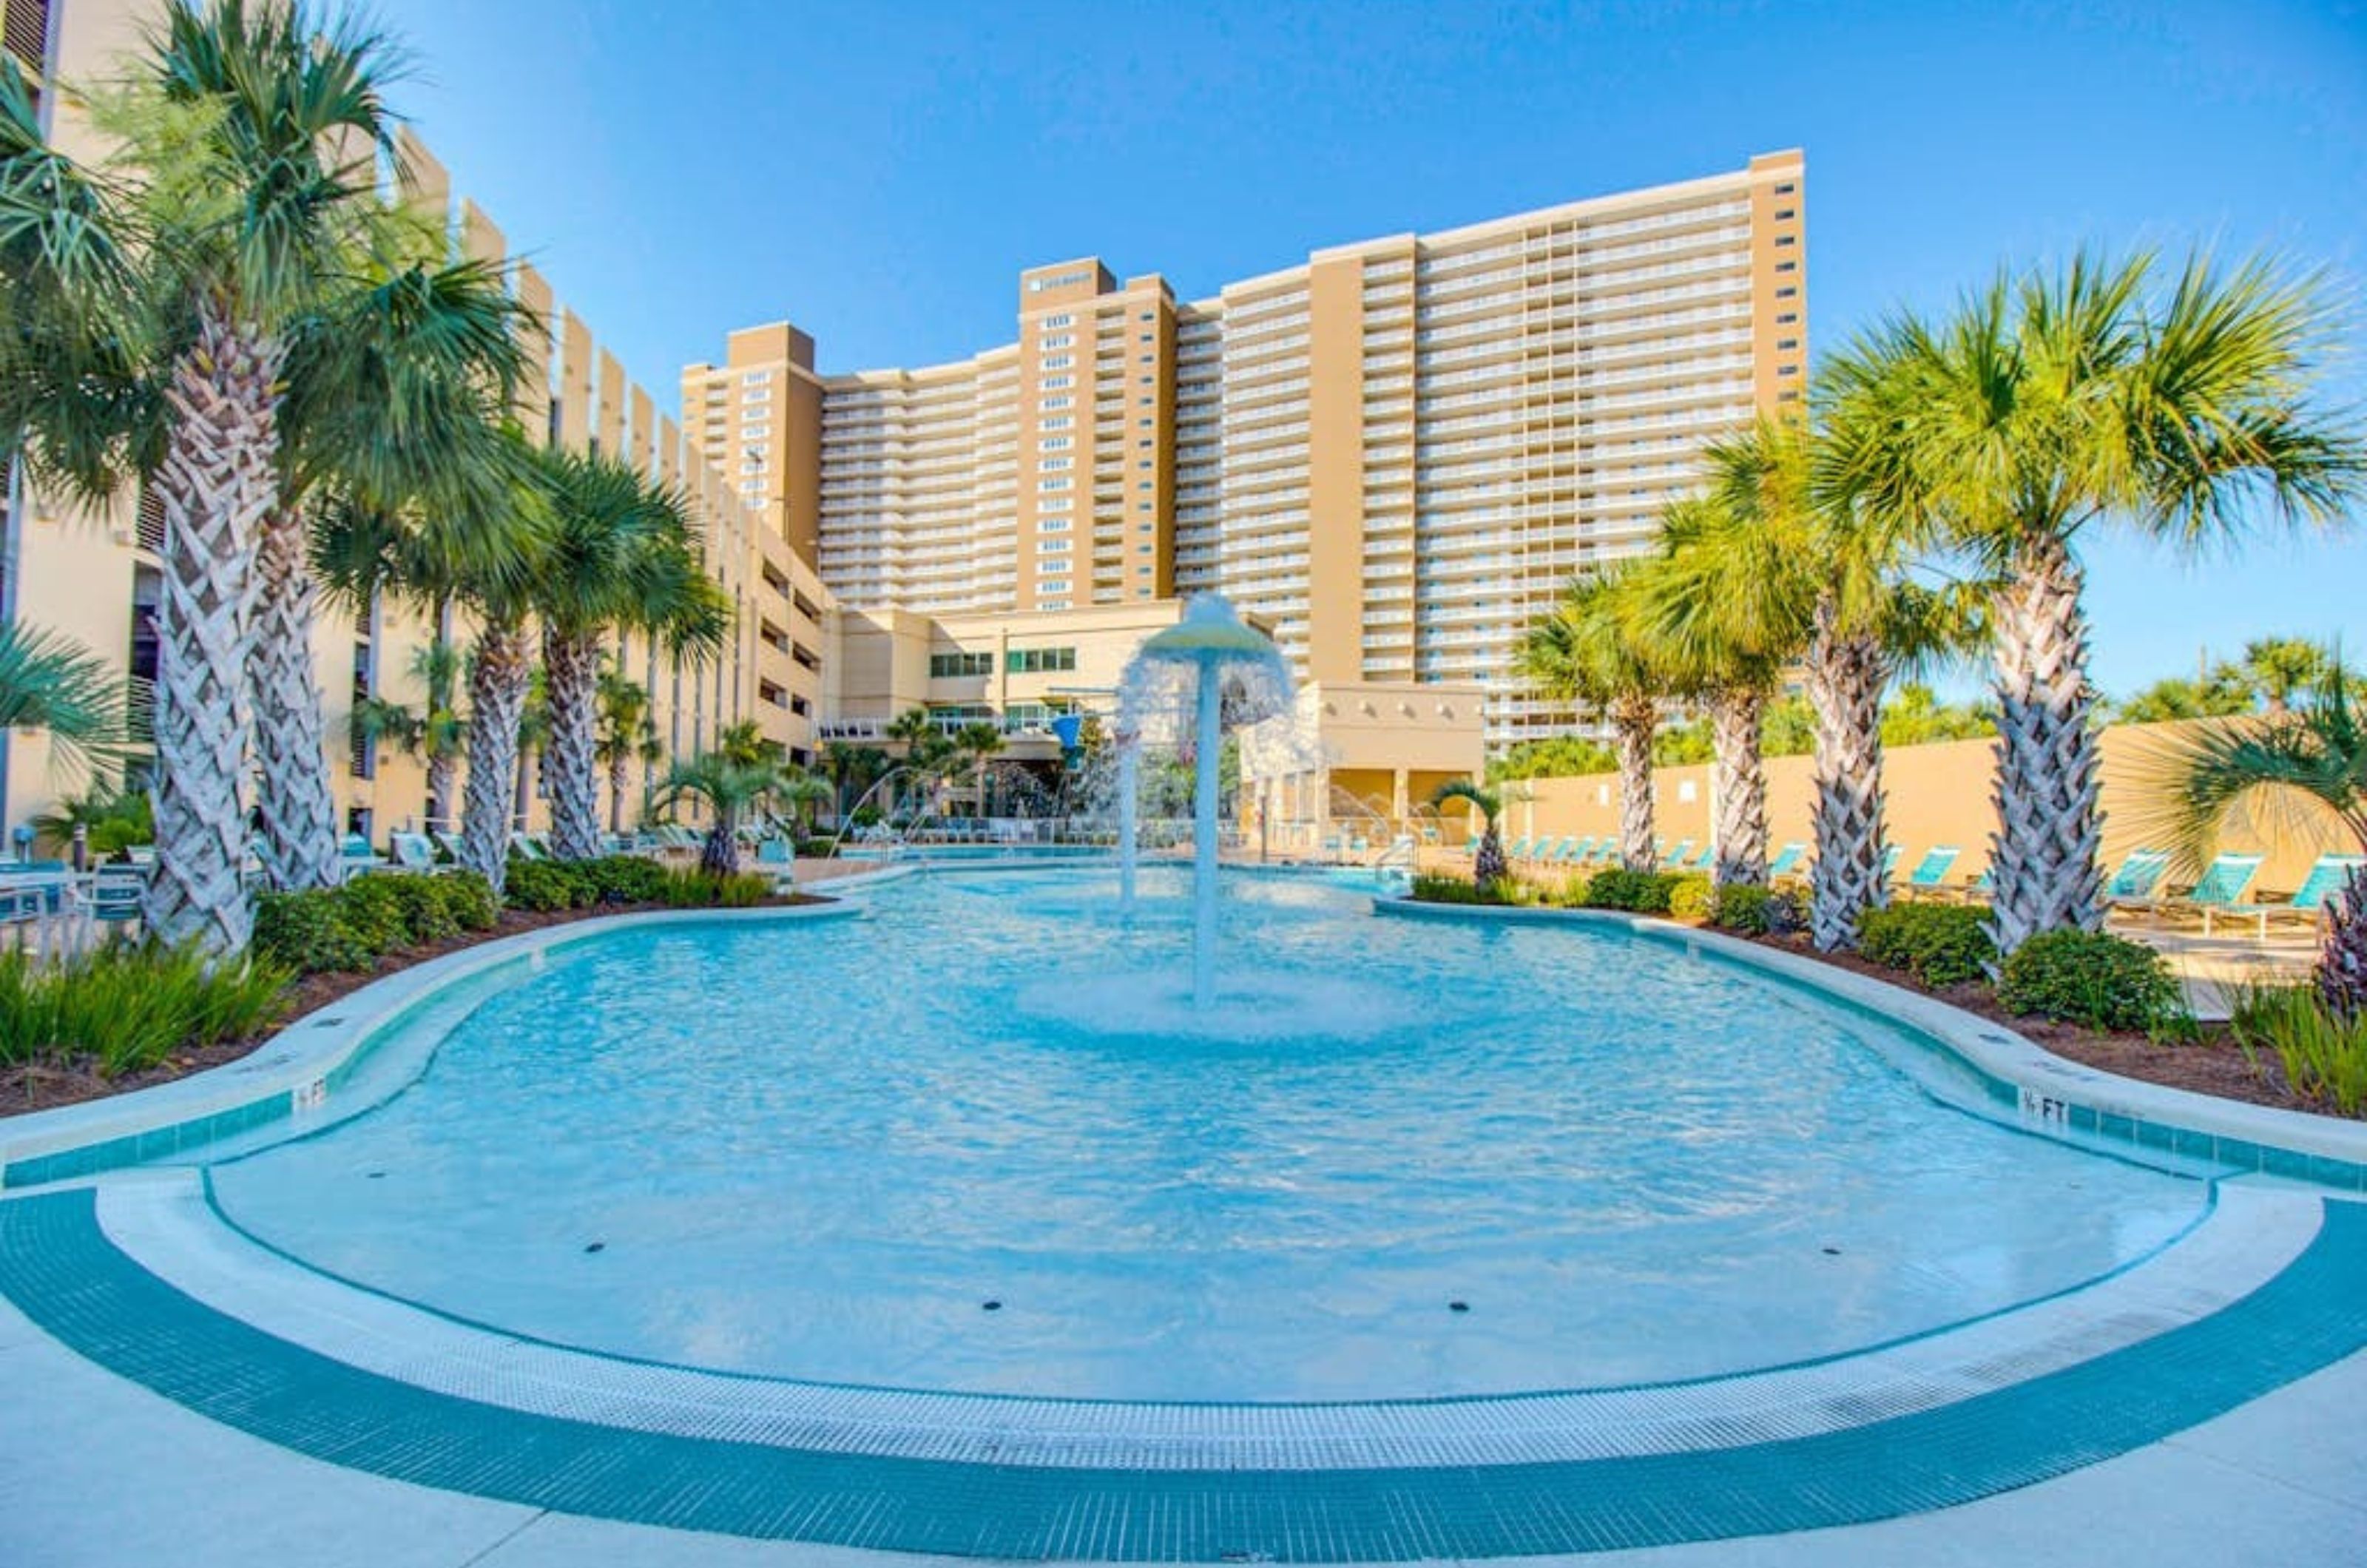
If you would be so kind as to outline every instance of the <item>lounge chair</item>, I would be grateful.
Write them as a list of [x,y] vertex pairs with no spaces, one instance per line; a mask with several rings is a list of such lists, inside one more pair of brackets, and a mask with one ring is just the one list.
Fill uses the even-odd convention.
[[1563,866],[1575,867],[1585,865],[1594,853],[1597,839],[1591,835],[1574,841],[1566,840],[1564,851],[1556,863]]
[[760,873],[770,875],[776,895],[794,892],[796,888],[795,860],[792,845],[786,840],[775,838],[761,840],[756,848],[755,862]]
[[2141,848],[2131,852],[2107,883],[2103,894],[2112,907],[2150,911],[2158,904],[2155,892],[2172,858],[2165,852]]
[[1902,886],[1902,890],[1908,892],[1936,892],[1942,889],[1949,872],[1961,854],[1959,847],[1942,845],[1931,848],[1915,866]]
[[1693,852],[1694,841],[1691,837],[1678,840],[1672,848],[1669,847],[1665,839],[1656,840],[1656,853],[1659,857],[1659,863],[1664,869],[1673,870],[1682,868],[1682,863]]
[[2317,859],[2289,902],[2281,903],[2230,903],[2223,906],[2204,905],[2203,911],[2205,935],[2210,933],[2214,919],[2238,916],[2256,919],[2258,938],[2265,940],[2271,918],[2305,919],[2314,925],[2323,912],[2327,900],[2344,886],[2353,871],[2367,862],[2367,856],[2350,854],[2323,854]]
[[1716,858],[1716,847],[1712,844],[1704,843],[1689,863],[1679,863],[1674,869],[1691,872],[1710,871],[1715,865]]
[[536,835],[513,830],[509,837],[508,847],[511,853],[522,860],[533,862],[548,861],[552,857]]
[[2257,875],[2264,857],[2258,853],[2224,853],[2215,857],[2194,886],[2181,896],[2161,901],[2158,908],[2166,911],[2201,911],[2203,935],[2211,935],[2215,914],[2233,912],[2243,907],[2244,896]]
[[1781,879],[1806,874],[1806,844],[1795,840],[1784,843],[1767,867],[1767,880],[1771,885]]
[[125,925],[142,920],[148,868],[129,863],[109,863],[96,869],[85,894],[85,912],[93,921],[110,926]]
[[390,835],[389,845],[394,866],[401,871],[416,874],[434,874],[440,869],[436,857],[435,848],[426,835],[415,832],[396,832]]
[[[1530,837],[1524,835],[1505,847],[1504,852],[1507,862],[1519,861],[1526,858],[1532,841]],[[1476,851],[1477,837],[1469,841]]]
[[462,859],[462,838],[460,834],[450,829],[438,828],[431,830],[433,841],[453,863],[459,863]]
[[342,844],[337,871],[338,878],[341,882],[369,872],[384,869],[391,863],[377,854],[367,838],[358,833],[346,836]]

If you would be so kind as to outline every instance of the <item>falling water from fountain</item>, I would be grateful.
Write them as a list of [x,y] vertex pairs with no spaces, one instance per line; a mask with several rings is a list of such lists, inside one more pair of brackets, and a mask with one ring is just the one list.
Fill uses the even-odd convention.
[[[1218,763],[1224,728],[1254,723],[1287,710],[1292,692],[1288,670],[1271,639],[1242,623],[1221,594],[1195,595],[1178,624],[1149,638],[1127,666],[1120,689],[1120,731],[1136,737],[1136,748],[1151,733],[1162,730],[1180,743],[1188,732],[1195,759],[1192,989],[1194,1006],[1205,1010],[1215,1002],[1215,953],[1217,919]],[[1131,883],[1133,779],[1121,783],[1121,878]],[[1122,765],[1132,748],[1121,748]]]

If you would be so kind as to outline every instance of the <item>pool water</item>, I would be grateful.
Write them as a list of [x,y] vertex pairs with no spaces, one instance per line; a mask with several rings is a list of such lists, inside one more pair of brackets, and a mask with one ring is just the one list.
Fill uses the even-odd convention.
[[1285,1401],[1463,1395],[1694,1377],[1843,1352],[2050,1293],[2145,1256],[2200,1216],[2205,1183],[2019,1133],[1933,1098],[1927,1049],[1903,1032],[1760,974],[1619,931],[1376,919],[1366,894],[1318,878],[1227,877],[1226,998],[1212,1026],[1182,1005],[1190,918],[1181,873],[1149,869],[1136,914],[1121,917],[1112,867],[927,874],[875,888],[862,920],[644,926],[586,941],[481,1003],[408,1089],[353,1122],[216,1166],[216,1199],[232,1221],[306,1262],[383,1292],[511,1332],[622,1355],[833,1382],[1101,1398]]

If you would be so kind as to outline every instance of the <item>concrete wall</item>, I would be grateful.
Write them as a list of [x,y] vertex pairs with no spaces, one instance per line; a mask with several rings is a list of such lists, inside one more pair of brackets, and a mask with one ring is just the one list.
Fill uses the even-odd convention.
[[[1902,849],[1902,872],[1934,845],[1953,845],[1964,852],[1951,871],[1952,883],[1975,879],[1988,862],[1995,815],[1990,796],[1994,766],[1994,741],[1968,740],[1887,750],[1885,769],[1889,839]],[[2112,727],[2103,733],[2103,857],[2109,868],[2138,847],[2163,847],[2159,831],[2148,832],[2140,797],[2145,757],[2180,725]],[[1532,798],[1507,808],[1505,830],[1508,840],[1542,835],[1614,836],[1618,829],[1619,797],[1615,775],[1526,781]],[[2289,892],[2299,885],[2316,853],[2350,848],[2329,817],[2316,831],[2282,834],[2276,844],[2239,827],[2226,833],[2221,847],[2268,853],[2253,893]],[[1705,844],[1709,836],[1709,767],[1705,764],[1657,770],[1654,778],[1656,832],[1672,843],[1686,837]],[[1768,763],[1771,845],[1812,840],[1810,757],[1772,758]]]

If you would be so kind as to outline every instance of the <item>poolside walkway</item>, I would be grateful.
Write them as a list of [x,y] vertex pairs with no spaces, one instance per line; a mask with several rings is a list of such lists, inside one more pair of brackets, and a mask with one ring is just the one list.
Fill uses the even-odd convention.
[[[251,1568],[254,1563],[336,1563],[342,1568],[539,1568],[555,1564],[712,1565],[886,1564],[918,1560],[846,1549],[803,1547],[611,1523],[416,1487],[311,1460],[202,1418],[70,1353],[6,1304],[0,1303],[0,1386],[8,1389],[6,1420],[0,1420],[0,1562],[54,1568],[165,1561],[186,1568]],[[1830,1568],[2013,1563],[2019,1568],[2084,1568],[2122,1562],[2169,1568],[2307,1563],[2316,1568],[2367,1563],[2367,1354],[2361,1354],[2169,1439],[2039,1485],[1944,1511],[1847,1529],[1569,1559],[1597,1568]]]

